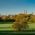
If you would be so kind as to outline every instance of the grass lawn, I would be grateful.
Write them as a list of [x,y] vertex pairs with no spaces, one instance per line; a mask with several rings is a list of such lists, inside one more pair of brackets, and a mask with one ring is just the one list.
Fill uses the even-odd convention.
[[12,28],[12,24],[0,24],[0,30],[14,30]]
[[[8,23],[5,23],[6,24],[2,23],[2,24],[0,24],[0,30],[13,30],[12,25],[14,24],[10,22],[10,23],[9,22]],[[32,29],[35,30],[35,23],[30,23],[28,24],[29,25],[29,29]],[[9,23],[9,24],[8,24]]]
[[11,22],[0,22],[0,30],[13,30],[12,25],[14,24]]
[[31,23],[29,24],[28,24],[30,29],[35,30],[35,23]]

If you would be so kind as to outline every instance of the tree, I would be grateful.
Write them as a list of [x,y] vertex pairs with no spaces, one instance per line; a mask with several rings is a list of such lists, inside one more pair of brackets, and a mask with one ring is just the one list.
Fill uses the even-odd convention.
[[28,23],[31,18],[31,15],[26,16],[26,14],[23,18],[23,16],[18,16],[15,23],[14,22],[13,28],[17,30],[15,31],[22,31],[27,29],[28,27],[29,29]]

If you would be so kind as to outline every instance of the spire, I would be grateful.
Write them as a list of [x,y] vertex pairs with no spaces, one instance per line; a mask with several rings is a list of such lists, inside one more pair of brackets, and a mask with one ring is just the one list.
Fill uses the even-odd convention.
[[26,9],[26,13],[27,15],[27,11]]
[[1,12],[0,15],[1,17]]
[[24,9],[24,13],[25,15],[25,11]]
[[32,14],[33,16],[33,11]]

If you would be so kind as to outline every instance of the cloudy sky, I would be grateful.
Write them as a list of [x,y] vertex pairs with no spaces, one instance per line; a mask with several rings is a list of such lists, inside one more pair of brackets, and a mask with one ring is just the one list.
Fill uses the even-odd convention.
[[35,0],[0,0],[0,13],[3,15],[13,14],[11,15],[16,14],[21,12],[22,14],[24,10],[27,10],[28,13],[34,12],[35,14]]

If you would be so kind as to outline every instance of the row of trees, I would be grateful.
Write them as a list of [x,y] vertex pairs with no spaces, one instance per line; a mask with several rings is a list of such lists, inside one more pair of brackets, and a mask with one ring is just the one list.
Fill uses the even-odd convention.
[[14,22],[15,20],[14,19],[10,19],[10,18],[6,16],[4,17],[0,17],[0,22]]

